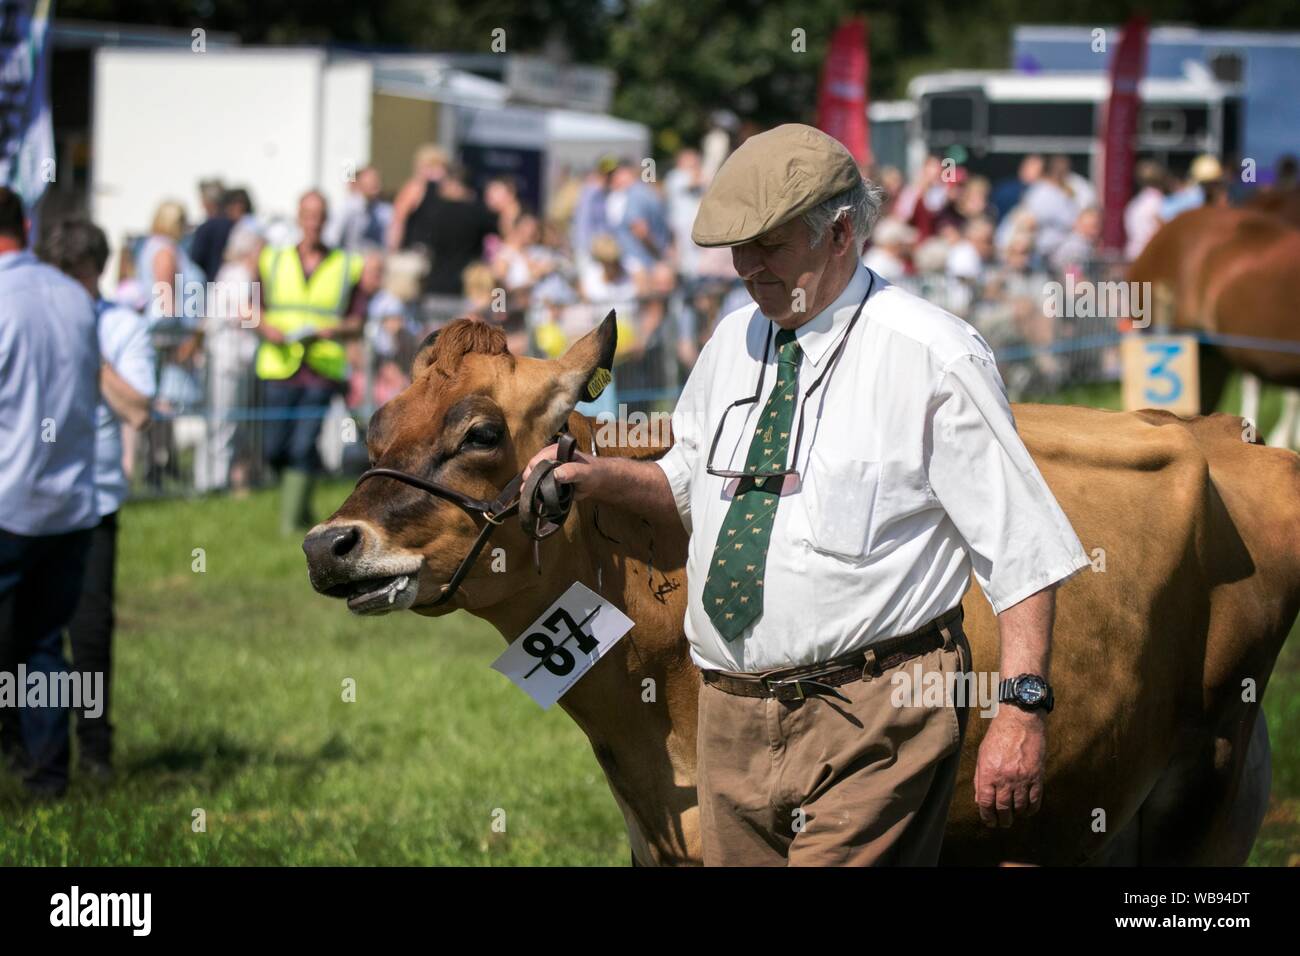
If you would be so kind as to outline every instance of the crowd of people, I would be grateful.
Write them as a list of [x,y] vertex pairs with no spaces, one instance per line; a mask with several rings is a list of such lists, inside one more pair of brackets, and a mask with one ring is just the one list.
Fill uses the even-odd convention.
[[[622,399],[639,405],[670,403],[720,310],[744,303],[744,295],[726,251],[698,249],[689,242],[689,229],[709,175],[699,151],[683,150],[661,184],[631,160],[605,157],[591,169],[562,181],[544,210],[529,209],[513,176],[493,176],[474,189],[468,171],[436,146],[417,150],[410,177],[389,195],[376,168],[360,169],[338,209],[329,210],[321,193],[312,191],[308,218],[324,224],[305,223],[301,202],[295,223],[258,217],[248,190],[208,180],[198,185],[206,218],[193,227],[176,199],[157,206],[148,233],[124,243],[113,300],[146,316],[159,355],[159,383],[147,448],[136,454],[134,436],[128,436],[126,459],[143,463],[147,483],[157,484],[193,452],[188,484],[198,491],[246,487],[262,462],[284,467],[285,455],[268,449],[282,438],[281,414],[299,423],[288,442],[306,446],[316,438],[302,421],[322,417],[336,394],[362,415],[406,387],[413,357],[426,336],[454,317],[468,315],[501,325],[514,352],[554,357],[614,309],[619,319],[618,381],[589,412],[614,411]],[[299,249],[299,258],[310,257],[309,245],[322,257],[339,251],[357,277],[345,279],[343,325],[333,332],[344,361],[343,378],[315,382],[316,394],[290,397],[258,365],[260,356],[286,343],[267,342],[267,323],[268,249]],[[313,455],[299,447],[293,467],[314,471]],[[339,459],[346,451],[327,433],[325,447]],[[290,371],[292,382],[312,372]]]
[[[142,462],[155,485],[193,449],[185,483],[200,491],[246,487],[268,460],[283,468],[286,453],[267,453],[267,440],[286,442],[281,415],[321,418],[336,393],[361,417],[408,385],[411,362],[425,336],[458,315],[470,315],[503,327],[512,351],[550,357],[559,354],[614,308],[620,320],[615,383],[587,413],[612,412],[620,405],[669,407],[718,317],[749,301],[726,250],[701,248],[690,242],[690,228],[706,187],[728,152],[709,142],[679,151],[661,176],[651,162],[605,155],[589,169],[573,171],[551,189],[544,208],[531,208],[522,181],[505,174],[478,181],[437,145],[417,149],[408,179],[390,190],[375,167],[359,169],[336,210],[313,192],[323,222],[313,243],[321,254],[338,249],[358,278],[345,281],[347,320],[333,345],[344,357],[343,380],[318,380],[311,396],[272,385],[254,367],[269,345],[248,290],[260,281],[265,293],[264,249],[294,247],[304,233],[301,208],[296,222],[258,218],[248,189],[209,180],[198,184],[205,218],[192,229],[179,201],[160,202],[148,233],[124,245],[114,300],[147,316],[160,354],[156,418]],[[863,261],[881,276],[919,292],[975,324],[996,349],[1024,347],[1035,354],[1005,374],[1016,393],[1054,388],[1098,356],[1052,354],[1052,342],[1093,330],[1063,326],[1042,310],[1044,280],[1102,276],[1114,263],[1133,259],[1162,222],[1195,205],[1228,201],[1224,171],[1214,156],[1200,156],[1182,178],[1148,160],[1137,164],[1135,193],[1124,214],[1127,242],[1123,250],[1101,250],[1102,219],[1095,188],[1064,156],[1028,155],[1013,176],[993,181],[938,155],[928,158],[910,180],[897,167],[868,168],[865,174],[883,186],[888,199]],[[336,467],[349,450],[328,432],[323,447]],[[299,448],[294,467],[315,471],[314,454]],[[294,440],[304,447],[315,434],[300,422]]]

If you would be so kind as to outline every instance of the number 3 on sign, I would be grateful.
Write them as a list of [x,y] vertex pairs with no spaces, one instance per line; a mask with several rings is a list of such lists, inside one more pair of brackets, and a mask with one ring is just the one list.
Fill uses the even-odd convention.
[[1144,392],[1144,399],[1158,405],[1166,405],[1176,402],[1183,392],[1183,383],[1181,378],[1171,366],[1171,362],[1184,352],[1180,343],[1158,342],[1146,343],[1146,351],[1149,361],[1147,372],[1148,384]]
[[575,583],[555,602],[493,663],[492,667],[504,674],[545,709],[549,708],[569,689],[633,626],[633,622],[616,607],[580,583]]
[[1124,407],[1128,410],[1147,408],[1158,408],[1182,415],[1196,415],[1199,410],[1199,385],[1197,361],[1197,343],[1195,337],[1186,335],[1130,335],[1122,343]]

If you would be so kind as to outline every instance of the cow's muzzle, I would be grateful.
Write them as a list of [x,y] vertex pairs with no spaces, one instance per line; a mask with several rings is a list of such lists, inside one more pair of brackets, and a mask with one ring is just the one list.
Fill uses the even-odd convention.
[[361,523],[328,523],[312,530],[304,539],[303,547],[313,588],[324,595],[347,600],[349,609],[358,614],[374,614],[409,608],[415,601],[418,591],[418,574],[422,560],[414,555],[384,555],[373,530]]

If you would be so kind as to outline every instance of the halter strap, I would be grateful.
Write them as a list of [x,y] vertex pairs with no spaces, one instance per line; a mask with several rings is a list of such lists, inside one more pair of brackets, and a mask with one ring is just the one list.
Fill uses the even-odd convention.
[[369,469],[358,478],[356,486],[373,477],[387,477],[453,503],[469,514],[481,516],[485,520],[471,548],[443,588],[443,594],[430,606],[438,606],[450,600],[468,574],[496,528],[512,515],[519,514],[524,531],[534,542],[534,559],[541,573],[539,541],[557,531],[566,519],[573,500],[572,489],[558,485],[551,473],[559,464],[572,461],[576,444],[574,437],[564,431],[557,439],[559,460],[541,463],[530,477],[526,487],[521,472],[511,479],[492,501],[472,497],[438,482],[395,469],[379,467]]

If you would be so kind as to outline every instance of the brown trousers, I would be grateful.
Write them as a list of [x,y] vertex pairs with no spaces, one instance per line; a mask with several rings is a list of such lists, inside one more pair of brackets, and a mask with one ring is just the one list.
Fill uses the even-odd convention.
[[799,701],[738,697],[702,683],[699,699],[698,746],[698,788],[704,864],[741,866],[936,865],[955,781],[970,702],[959,696],[943,706],[897,706],[894,676],[904,670],[911,679],[918,672],[970,672],[972,651],[959,622],[950,628],[945,646],[886,670],[874,678],[850,682],[836,689],[848,702],[823,692]]

